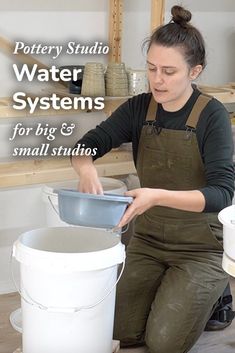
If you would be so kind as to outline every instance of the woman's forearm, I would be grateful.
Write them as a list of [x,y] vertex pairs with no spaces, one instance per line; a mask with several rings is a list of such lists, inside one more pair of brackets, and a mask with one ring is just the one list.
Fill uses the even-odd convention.
[[179,191],[159,189],[155,189],[154,192],[156,201],[156,205],[161,206],[169,207],[178,209],[183,210],[195,212],[201,212],[204,210],[206,201],[204,196],[201,192],[197,190],[183,191]]
[[93,160],[91,156],[73,156],[71,160],[72,165],[75,171],[78,175],[79,176],[88,172],[88,171],[91,172],[91,170],[96,171],[96,169],[93,163]]

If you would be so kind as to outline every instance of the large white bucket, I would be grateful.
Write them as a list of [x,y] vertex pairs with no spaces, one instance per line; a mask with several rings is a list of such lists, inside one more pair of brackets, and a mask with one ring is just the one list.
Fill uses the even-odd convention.
[[118,264],[124,263],[125,255],[124,245],[120,241],[120,237],[113,232],[101,229],[77,227],[54,227],[34,230],[22,234],[14,244],[13,255],[20,263],[21,277],[21,295],[23,338],[23,353],[112,353],[112,341],[115,298],[115,288],[117,281],[117,272]]
[[[78,180],[71,180],[67,181],[55,183],[51,183],[44,186],[42,190],[42,199],[44,203],[45,207],[46,218],[47,226],[52,227],[65,226],[69,225],[67,223],[63,222],[60,218],[58,214],[58,194],[54,192],[54,189],[62,189],[60,188],[75,189],[76,191],[78,184]],[[120,180],[112,178],[101,177],[100,180],[103,187],[104,192],[109,192],[107,193],[114,194],[123,195],[127,188],[124,182]]]
[[235,205],[234,205],[227,207],[220,212],[218,216],[218,217],[220,221],[223,225],[223,240],[224,252],[223,256],[222,265],[223,269],[229,274],[235,277]]

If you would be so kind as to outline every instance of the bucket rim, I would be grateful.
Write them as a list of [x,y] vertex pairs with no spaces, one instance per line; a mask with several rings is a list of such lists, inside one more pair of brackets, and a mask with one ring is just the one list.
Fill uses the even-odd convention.
[[[44,231],[54,231],[58,230],[62,232],[63,229],[67,232],[72,229],[76,229],[79,227],[52,227],[48,228],[40,228],[28,231],[21,234],[18,239],[13,243],[12,256],[20,263],[31,267],[35,267],[54,272],[88,271],[98,270],[108,268],[119,264],[123,262],[125,258],[125,246],[121,243],[120,234],[107,230],[103,230],[117,238],[117,243],[110,247],[94,251],[80,252],[55,252],[46,250],[36,249],[26,245],[22,241],[23,237],[31,233],[38,234]],[[91,228],[94,230],[99,230],[96,228]]]
[[[43,190],[43,192],[45,188],[45,192],[47,189],[52,190],[56,189],[56,185],[61,185],[63,189],[63,184],[69,184],[75,182],[79,182],[79,176],[77,179],[75,178],[70,179],[61,181],[49,182],[42,185]],[[119,179],[110,177],[99,177],[99,180],[105,182],[109,183],[107,184],[112,184],[111,187],[115,184],[119,187],[126,186],[125,182]]]
[[[72,190],[76,191],[76,189],[71,189],[66,187],[66,184],[71,185],[74,181],[74,183],[78,183],[80,178],[76,179],[71,179],[62,181],[47,183],[43,185],[42,186],[42,195],[45,196],[49,195],[50,196],[57,197],[58,195],[57,190],[63,189],[68,190]],[[122,192],[121,196],[127,189],[126,185],[122,180],[114,178],[106,177],[101,177],[99,178],[101,183],[106,183],[110,190],[114,191],[118,191],[121,190]]]
[[[233,229],[235,228],[235,205],[231,205],[221,210],[218,214],[218,218],[219,220],[223,225]],[[232,218],[231,216],[229,219],[228,215],[229,216],[227,213],[229,212],[232,213],[232,212],[234,213],[234,217]],[[226,214],[226,218],[225,216]]]

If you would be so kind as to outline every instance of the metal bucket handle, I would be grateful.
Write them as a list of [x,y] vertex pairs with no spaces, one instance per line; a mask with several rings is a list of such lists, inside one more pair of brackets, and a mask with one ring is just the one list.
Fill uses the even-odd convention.
[[96,302],[94,304],[78,307],[48,307],[34,300],[24,288],[24,290],[27,296],[27,298],[23,295],[21,290],[17,284],[15,279],[13,267],[13,262],[14,254],[13,256],[14,249],[13,247],[11,254],[10,263],[12,280],[15,287],[17,291],[25,302],[42,310],[44,310],[49,312],[66,313],[75,313],[80,311],[83,310],[91,309],[102,303],[111,293],[116,286],[120,279],[123,273],[125,266],[125,252],[122,263],[122,267],[118,277],[114,285],[109,289],[105,295]]
[[53,209],[56,213],[59,217],[59,212],[56,208],[52,201],[50,196],[48,194],[47,198],[48,197],[49,202]]

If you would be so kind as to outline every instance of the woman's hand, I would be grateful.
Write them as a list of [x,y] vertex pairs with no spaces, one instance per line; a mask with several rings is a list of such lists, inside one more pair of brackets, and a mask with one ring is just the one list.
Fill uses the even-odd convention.
[[94,194],[103,194],[103,188],[101,183],[98,177],[94,176],[92,173],[84,176],[80,176],[80,178],[78,184],[78,189],[80,192]]
[[72,164],[79,177],[78,189],[80,192],[94,194],[103,194],[103,189],[100,181],[98,175],[97,171],[93,163],[93,161],[91,157],[85,156],[77,156],[72,158]]
[[103,194],[103,188],[98,176],[96,169],[93,165],[92,166],[88,166],[90,167],[86,169],[82,169],[80,173],[80,176],[78,184],[78,189],[80,192],[94,194]]
[[136,215],[140,215],[152,207],[157,205],[158,203],[158,195],[159,197],[162,190],[161,189],[139,188],[127,192],[126,191],[125,196],[130,196],[134,198],[133,202],[132,203],[127,209],[117,227],[122,227],[131,221]]
[[192,212],[203,212],[206,203],[205,198],[202,192],[198,190],[191,190],[185,191],[158,189],[143,188],[139,188],[125,193],[126,196],[132,196],[134,199],[133,203],[128,207],[117,227],[122,227],[133,219],[136,215],[140,215],[150,208],[154,206],[161,206],[173,208],[180,210]]

